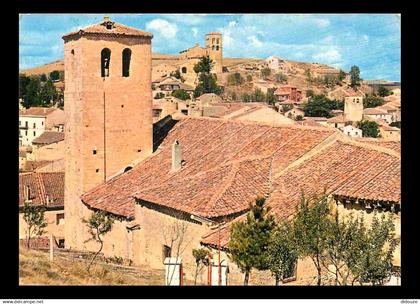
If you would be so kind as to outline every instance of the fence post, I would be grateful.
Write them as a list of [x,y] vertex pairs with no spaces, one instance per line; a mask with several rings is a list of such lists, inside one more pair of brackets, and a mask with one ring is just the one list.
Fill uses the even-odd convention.
[[50,234],[50,243],[49,241],[50,245],[50,255],[49,257],[50,261],[53,261],[53,249],[54,251],[53,246],[53,236],[54,235]]

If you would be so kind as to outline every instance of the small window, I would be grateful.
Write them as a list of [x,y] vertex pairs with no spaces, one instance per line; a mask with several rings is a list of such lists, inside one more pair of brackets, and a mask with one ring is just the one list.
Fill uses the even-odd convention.
[[58,244],[57,244],[59,248],[64,248],[65,246],[65,240],[63,239],[59,239],[58,242]]
[[187,68],[186,67],[182,67],[182,73],[187,73]]
[[122,57],[122,76],[125,77],[129,77],[129,73],[131,57],[131,50],[127,48],[123,50]]
[[58,213],[56,216],[56,225],[64,225],[64,213]]
[[36,131],[33,131],[33,135],[35,138],[36,135]]
[[217,52],[219,50],[219,46],[217,44],[216,48]]
[[75,54],[74,49],[71,50],[71,51],[72,56],[73,55]]
[[111,52],[108,48],[104,48],[101,52],[101,76],[104,77],[109,77],[109,73],[110,61]]
[[219,38],[217,38],[217,42],[215,43],[219,44]]
[[44,125],[44,121],[40,122],[43,124],[41,125]]
[[96,173],[100,172],[99,171],[99,169],[96,169]]
[[171,257],[171,247],[167,246],[168,245],[163,245],[162,250],[162,256],[163,262],[166,258]]
[[25,136],[29,135],[28,134],[28,131],[25,131]]
[[36,123],[33,123],[33,128],[36,128]]
[[212,38],[212,42],[214,45],[215,42],[215,38]]
[[28,128],[28,121],[25,121],[25,127]]
[[97,154],[97,150],[95,149],[92,151],[94,156],[95,155]]

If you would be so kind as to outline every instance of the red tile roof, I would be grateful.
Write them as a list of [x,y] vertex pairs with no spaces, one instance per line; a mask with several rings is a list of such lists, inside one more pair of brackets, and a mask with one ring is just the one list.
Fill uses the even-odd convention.
[[[301,163],[273,176],[272,190],[266,204],[271,207],[271,211],[278,219],[293,216],[299,203],[302,190],[307,198],[317,195],[321,195],[325,190],[327,194],[338,195],[353,198],[386,201],[399,203],[401,198],[400,179],[400,160],[399,153],[371,145],[360,144],[350,140],[338,140]],[[208,245],[216,245],[218,240],[218,231],[213,231],[203,236],[202,243]],[[221,228],[221,246],[226,247],[229,240],[230,222]],[[238,221],[246,219],[244,214],[233,221]]]
[[[82,201],[93,208],[105,210],[122,216],[133,217],[135,198],[200,216],[212,218],[243,212],[249,208],[249,204],[258,196],[267,194],[271,175],[278,173],[336,131],[328,129],[293,126],[281,126],[275,127],[262,124],[225,120],[202,118],[187,118],[175,126],[162,143],[156,153],[129,171],[93,189],[82,196]],[[176,172],[171,171],[171,145],[177,138],[181,144],[185,164],[181,170]]]
[[32,107],[27,109],[26,109],[19,112],[19,116],[32,116],[45,117],[58,109],[54,108],[38,107]]
[[38,173],[32,172],[34,173],[25,173],[19,174],[19,206],[23,206],[26,198],[25,196],[26,192],[25,188],[29,186],[32,204],[37,205],[43,205],[47,207],[64,207],[64,172],[48,172]]
[[66,34],[62,38],[65,40],[67,40],[77,36],[94,36],[101,35],[116,37],[140,37],[151,38],[154,36],[150,33],[131,27],[115,22],[109,21],[112,26],[111,30],[106,27],[107,22],[104,21],[97,24],[92,25],[76,31]]
[[31,142],[34,144],[50,144],[62,141],[64,140],[64,132],[45,131],[44,133],[37,137]]

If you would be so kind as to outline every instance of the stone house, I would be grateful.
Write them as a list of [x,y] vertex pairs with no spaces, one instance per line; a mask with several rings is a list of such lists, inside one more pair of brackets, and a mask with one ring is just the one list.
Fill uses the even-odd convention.
[[62,159],[64,156],[64,146],[65,148],[64,139],[64,132],[46,131],[32,141],[32,151],[31,155],[29,159],[36,161],[43,160],[52,161]]
[[278,87],[274,93],[276,97],[277,101],[282,102],[286,101],[299,102],[302,98],[301,94],[301,90],[297,89],[297,87],[289,85],[282,85]]
[[380,131],[381,137],[387,140],[401,140],[401,130],[398,128],[385,125],[383,125],[379,127]]
[[35,206],[44,206],[46,211],[45,210],[44,216],[48,224],[45,229],[45,235],[53,234],[60,247],[64,247],[64,172],[45,172],[41,173],[19,173],[19,240],[26,240],[26,233],[27,225],[25,221],[24,221],[22,209],[26,201]]
[[337,116],[327,119],[327,126],[340,129],[344,128],[346,126],[351,124],[352,122],[347,116],[343,115],[339,116]]
[[274,72],[278,72],[280,70],[284,70],[285,66],[285,61],[282,59],[276,56],[271,56],[266,59],[265,60],[265,61],[270,69],[276,71]]
[[44,131],[49,130],[53,131],[56,125],[64,124],[64,113],[61,109],[55,108],[32,107],[27,109],[26,109],[19,112],[19,146],[31,146],[33,139],[41,135]]
[[351,137],[362,137],[362,130],[351,125],[347,125],[341,128],[341,129],[343,133],[344,134]]
[[153,97],[156,98],[156,97],[159,93],[163,93],[165,97],[170,97],[173,92],[173,91],[181,89],[186,91],[190,96],[190,98],[192,98],[194,91],[194,87],[184,83],[174,77],[165,77],[162,79],[160,79],[152,83],[154,84]]
[[376,107],[378,108],[367,108],[363,110],[363,117],[368,117],[373,119],[382,120],[389,124],[392,123],[393,119],[393,114],[383,109]]

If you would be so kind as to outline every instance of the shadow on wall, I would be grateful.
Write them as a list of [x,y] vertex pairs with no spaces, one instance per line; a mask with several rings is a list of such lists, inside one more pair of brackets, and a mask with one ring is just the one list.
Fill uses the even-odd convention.
[[153,152],[157,151],[156,150],[160,145],[166,137],[169,132],[179,121],[172,118],[172,116],[168,115],[162,119],[157,122],[153,124]]

